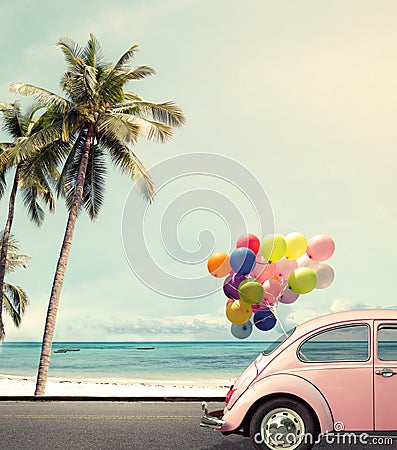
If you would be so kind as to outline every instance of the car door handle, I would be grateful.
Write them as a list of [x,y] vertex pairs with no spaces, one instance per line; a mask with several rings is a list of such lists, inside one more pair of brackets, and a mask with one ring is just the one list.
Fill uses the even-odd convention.
[[381,370],[376,370],[376,374],[379,375],[381,375],[385,377],[390,377],[396,374],[397,374],[397,372],[394,372],[392,369],[384,368]]

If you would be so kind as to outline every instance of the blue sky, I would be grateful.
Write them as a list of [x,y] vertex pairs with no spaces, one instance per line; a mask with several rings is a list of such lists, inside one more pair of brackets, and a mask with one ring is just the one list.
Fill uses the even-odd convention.
[[[394,283],[394,259],[397,249],[395,236],[397,213],[394,197],[396,189],[397,37],[395,26],[397,7],[394,1],[247,1],[178,1],[52,2],[39,0],[33,3],[23,1],[0,6],[2,21],[0,40],[3,65],[0,74],[0,98],[3,102],[15,99],[8,89],[9,82],[25,81],[58,91],[58,81],[64,68],[61,52],[54,47],[58,38],[65,35],[84,45],[91,31],[99,40],[108,59],[114,62],[132,43],[141,44],[136,63],[152,65],[158,74],[130,87],[146,99],[156,101],[174,100],[186,113],[187,123],[168,144],[140,143],[135,149],[148,169],[179,155],[205,151],[234,159],[251,173],[236,183],[246,190],[257,178],[272,206],[276,231],[283,234],[298,230],[309,238],[319,233],[329,234],[336,241],[336,252],[330,262],[336,273],[335,283],[327,289],[306,294],[294,304],[278,308],[284,327],[321,313],[359,307],[392,307],[396,305]],[[125,256],[121,232],[123,212],[132,187],[130,181],[110,168],[105,203],[100,218],[93,224],[84,214],[79,218],[61,301],[55,339],[60,340],[207,340],[232,338],[224,314],[225,299],[221,291],[197,299],[193,292],[186,292],[186,299],[174,299],[154,291],[137,279]],[[253,207],[230,180],[201,175],[170,179],[146,214],[145,237],[157,262],[155,266],[182,276],[207,276],[199,241],[203,229],[214,234],[215,249],[229,252],[237,216],[243,218],[248,231],[258,232],[259,222]],[[32,256],[30,269],[9,276],[8,280],[23,285],[32,300],[22,327],[17,331],[7,322],[7,340],[40,340],[54,269],[66,221],[66,212],[60,200],[55,216],[48,215],[41,230],[30,224],[19,202],[14,230],[24,252]],[[223,198],[213,210],[179,211],[181,222],[168,220],[166,232],[177,232],[180,245],[197,257],[196,264],[187,264],[168,255],[159,227],[173,200],[184,193],[204,189],[217,191]],[[256,332],[252,339],[270,339],[273,334]],[[6,200],[0,202],[0,218],[5,223]],[[210,292],[222,284],[208,277]],[[131,194],[138,210],[145,207],[139,197]],[[236,209],[228,217],[227,201]],[[155,271],[149,266],[145,269],[149,279]],[[263,236],[274,230],[264,229]]]

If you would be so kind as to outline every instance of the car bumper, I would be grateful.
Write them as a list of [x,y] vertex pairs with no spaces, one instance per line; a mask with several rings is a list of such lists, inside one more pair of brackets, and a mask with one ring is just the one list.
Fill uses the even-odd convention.
[[220,410],[209,413],[208,411],[208,407],[207,402],[203,401],[201,407],[202,411],[202,415],[203,414],[201,419],[200,426],[205,427],[211,428],[215,430],[220,430],[224,424],[226,422],[222,419],[223,415],[223,410]]

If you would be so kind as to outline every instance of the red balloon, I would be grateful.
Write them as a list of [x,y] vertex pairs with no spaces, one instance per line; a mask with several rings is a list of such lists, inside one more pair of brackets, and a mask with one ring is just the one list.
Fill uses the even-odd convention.
[[242,235],[238,240],[236,246],[237,248],[241,247],[245,247],[250,249],[257,255],[259,251],[260,246],[260,242],[259,238],[252,234],[245,234],[247,235]]

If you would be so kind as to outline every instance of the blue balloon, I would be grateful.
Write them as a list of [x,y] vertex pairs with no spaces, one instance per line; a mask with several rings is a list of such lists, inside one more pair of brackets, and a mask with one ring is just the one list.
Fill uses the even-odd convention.
[[276,324],[277,320],[274,315],[273,312],[268,309],[260,309],[255,313],[253,321],[254,321],[254,325],[259,329],[263,331],[267,331],[272,329]]
[[232,253],[230,257],[230,264],[233,270],[240,275],[245,275],[250,273],[253,269],[256,263],[256,256],[254,252],[250,249],[243,247],[235,249]]
[[247,338],[251,335],[253,328],[252,324],[249,320],[245,323],[240,325],[238,324],[232,324],[231,327],[231,334],[235,337],[239,339],[245,339]]

